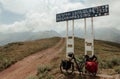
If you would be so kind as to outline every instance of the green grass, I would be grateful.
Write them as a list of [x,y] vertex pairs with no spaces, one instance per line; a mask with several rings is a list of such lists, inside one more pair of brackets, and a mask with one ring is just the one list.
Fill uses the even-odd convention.
[[53,46],[59,42],[60,40],[60,38],[56,37],[53,38],[45,39],[32,41],[22,42],[11,43],[4,46],[0,47],[0,71],[1,71],[7,68],[16,62],[23,59],[24,58],[39,51],[49,48]]
[[51,71],[53,67],[52,66],[48,64],[45,65],[41,64],[43,65],[39,65],[37,69],[37,78],[40,79],[55,79],[54,76],[50,75]]
[[50,69],[52,68],[51,65],[39,65],[37,70],[37,74],[41,74],[46,73],[52,70]]
[[114,68],[116,73],[119,74],[120,74],[120,65],[118,66],[117,66]]

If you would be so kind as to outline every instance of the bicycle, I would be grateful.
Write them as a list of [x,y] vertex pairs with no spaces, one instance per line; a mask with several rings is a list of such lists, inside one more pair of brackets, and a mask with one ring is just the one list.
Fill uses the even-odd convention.
[[62,73],[65,72],[69,73],[69,74],[74,72],[75,67],[74,69],[74,63],[72,61],[73,59],[76,65],[76,69],[81,73],[84,72],[82,70],[84,66],[84,62],[82,62],[75,58],[74,54],[69,54],[68,56],[71,58],[68,60],[62,60],[60,65],[60,69]]
[[[96,75],[98,68],[98,64],[96,62],[97,58],[94,54],[92,57],[90,57],[87,55],[85,55],[83,59],[81,60],[83,61],[81,61],[76,58],[75,58],[74,54],[69,54],[68,56],[71,58],[68,60],[62,60],[60,64],[60,70],[63,74],[63,72],[67,72],[68,74],[72,74],[73,73],[75,68],[74,67],[74,62],[76,64],[76,68],[81,75],[83,73],[83,68],[85,68],[85,72],[84,70],[85,73],[89,72],[87,73],[94,75],[92,76],[96,76]],[[94,64],[92,66],[88,64]],[[73,59],[74,61],[75,62],[72,61]]]

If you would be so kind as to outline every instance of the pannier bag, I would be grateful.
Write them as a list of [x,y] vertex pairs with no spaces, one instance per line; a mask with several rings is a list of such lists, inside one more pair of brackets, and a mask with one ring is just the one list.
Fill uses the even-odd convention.
[[88,71],[91,73],[97,73],[98,69],[98,63],[93,61],[88,61],[87,63],[86,61],[85,67],[87,70]]
[[71,68],[71,62],[67,60],[62,60],[62,65],[63,69],[67,70]]

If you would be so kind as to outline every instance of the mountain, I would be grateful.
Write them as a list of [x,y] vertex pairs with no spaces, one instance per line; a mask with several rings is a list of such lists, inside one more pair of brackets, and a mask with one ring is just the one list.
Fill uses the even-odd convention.
[[[96,27],[94,32],[95,34],[95,39],[102,40],[107,40],[108,41],[120,43],[120,30],[118,30],[114,28],[98,28],[100,29],[97,28]],[[80,29],[75,29],[74,32],[76,33],[74,33],[76,37],[79,37],[84,38],[84,29],[82,29],[78,28]],[[62,31],[60,34],[63,36],[67,35],[66,34],[66,31]],[[88,28],[87,31],[88,29],[87,33],[88,31],[88,36],[89,36],[91,32],[90,31]],[[72,32],[69,31],[70,36],[71,34],[70,33]]]
[[[33,40],[46,38],[55,37],[62,37],[60,36],[65,37],[66,35],[66,31],[62,31],[60,34],[55,31],[51,30],[50,31],[46,31],[32,32],[20,32],[5,34],[7,33],[0,33],[1,38],[0,39],[0,45],[4,45],[8,43],[15,42],[24,41]],[[95,39],[101,40],[105,40],[115,42],[120,43],[120,30],[118,30],[114,28],[98,28],[100,29],[96,28],[95,29]],[[75,29],[74,33],[75,31],[75,36],[78,37],[84,38],[84,29],[82,29],[78,28],[80,29]],[[88,32],[90,35],[90,31],[88,28]],[[71,33],[69,30],[69,34]]]
[[96,39],[105,40],[109,41],[116,42],[120,43],[120,30],[118,30],[114,28],[101,28],[103,29],[99,29],[95,31],[96,35],[95,34],[96,38]]
[[3,38],[0,38],[0,45],[4,45],[8,43],[15,42],[23,41],[34,40],[46,38],[55,37],[60,37],[60,34],[55,31],[51,30],[52,31],[46,31],[40,32],[42,31],[36,32],[19,32],[6,34],[4,33],[0,33],[0,36]]

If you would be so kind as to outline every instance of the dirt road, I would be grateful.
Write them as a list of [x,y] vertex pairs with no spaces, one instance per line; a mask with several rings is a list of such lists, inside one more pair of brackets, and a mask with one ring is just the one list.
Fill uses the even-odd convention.
[[20,61],[16,63],[7,69],[1,72],[0,75],[0,79],[26,79],[26,77],[27,77],[31,74],[36,74],[37,70],[37,66],[40,64],[44,64],[48,63],[62,51],[64,47],[64,41],[62,38],[59,43],[58,43],[54,46],[45,50],[41,51],[37,53],[27,57]]

